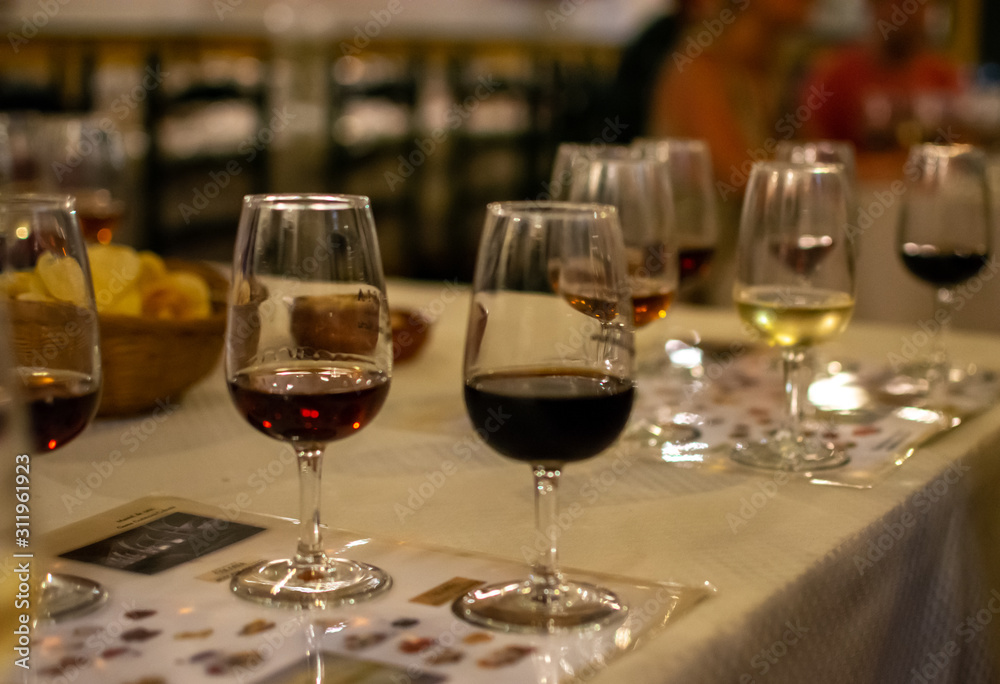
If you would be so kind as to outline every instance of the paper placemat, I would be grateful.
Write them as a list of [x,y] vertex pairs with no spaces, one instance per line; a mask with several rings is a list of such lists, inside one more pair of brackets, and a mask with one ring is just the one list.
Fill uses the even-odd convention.
[[[689,355],[698,354],[702,376],[689,383],[686,368],[661,364],[647,368],[640,378],[638,397],[627,439],[647,459],[687,468],[708,467],[717,472],[771,472],[739,464],[729,457],[736,444],[761,440],[777,430],[784,416],[784,393],[780,359],[775,350],[736,344],[712,344],[686,350]],[[842,359],[817,363],[808,397],[820,410],[810,405],[804,427],[846,450],[851,460],[842,467],[789,476],[800,476],[815,484],[867,488],[874,486],[910,457],[916,448],[933,437],[958,426],[993,405],[1000,394],[997,373],[981,370],[949,384],[945,407],[927,409],[911,397],[886,391],[894,374],[882,364],[866,360]],[[687,442],[665,444],[655,438],[655,422],[672,420],[696,427],[697,437]]]
[[92,614],[37,626],[33,673],[43,683],[157,684],[232,681],[283,684],[310,682],[374,684],[461,682],[513,683],[586,681],[623,654],[640,647],[652,634],[677,620],[716,591],[711,585],[690,586],[568,571],[569,576],[598,583],[614,590],[629,608],[625,621],[606,629],[536,636],[504,633],[469,625],[451,613],[452,600],[479,583],[523,578],[528,567],[515,562],[397,542],[365,539],[337,530],[325,531],[326,547],[385,569],[394,577],[392,589],[369,602],[318,611],[298,611],[260,606],[231,595],[227,582],[235,571],[261,559],[283,557],[294,551],[296,528],[289,520],[245,513],[237,514],[173,497],[148,497],[52,533],[44,544],[55,556],[44,565],[47,570],[84,576],[107,587],[109,599]]

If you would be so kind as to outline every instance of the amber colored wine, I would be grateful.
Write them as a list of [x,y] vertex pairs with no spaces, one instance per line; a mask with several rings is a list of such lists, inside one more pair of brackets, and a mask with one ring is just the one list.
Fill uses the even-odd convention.
[[906,243],[902,248],[901,257],[906,268],[914,275],[924,281],[939,287],[954,286],[976,275],[989,259],[988,254],[980,249],[963,250],[952,248],[941,248],[931,245],[920,245],[913,243]]
[[634,293],[632,298],[634,317],[634,327],[639,328],[660,319],[664,318],[674,298],[674,290],[665,292],[656,292],[649,294]]
[[532,463],[578,461],[594,456],[612,444],[627,423],[636,390],[630,380],[574,369],[534,369],[486,374],[467,380],[464,393],[467,410],[473,424],[491,447],[507,457]]
[[618,301],[604,296],[584,294],[576,292],[563,292],[563,298],[575,309],[587,315],[600,320],[612,320],[618,315]]
[[100,191],[95,193],[81,193],[77,195],[76,211],[82,235],[86,241],[107,244],[111,242],[114,234],[120,226],[124,212],[124,207],[121,201],[112,199]]
[[242,371],[229,381],[229,389],[237,409],[254,428],[273,438],[288,442],[323,443],[343,438],[354,433],[366,425],[377,415],[387,396],[390,383],[389,375],[372,368],[331,366],[325,365],[252,368]]
[[740,318],[764,337],[770,344],[784,347],[813,345],[835,337],[843,331],[852,315],[854,303],[853,297],[847,293],[830,290],[801,288],[793,286],[759,286],[745,288],[735,296]]
[[85,429],[97,411],[100,391],[99,384],[88,375],[78,372],[62,370],[41,370],[22,373],[26,403],[28,409],[29,427],[35,453],[42,453],[56,449],[72,439]]

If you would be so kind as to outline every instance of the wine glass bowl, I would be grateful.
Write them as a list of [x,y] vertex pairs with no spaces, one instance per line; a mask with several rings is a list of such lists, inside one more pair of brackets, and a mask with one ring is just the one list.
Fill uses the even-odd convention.
[[501,630],[540,633],[572,629],[598,628],[624,618],[627,608],[611,590],[566,578],[558,568],[557,488],[564,465],[594,457],[613,443],[628,421],[634,396],[632,312],[623,245],[615,208],[605,205],[552,202],[507,202],[489,204],[475,272],[464,359],[464,394],[468,415],[491,447],[508,458],[530,464],[534,474],[537,535],[547,543],[526,580],[505,582],[474,590],[454,602],[454,613],[474,624]]
[[[88,261],[72,196],[17,193],[0,197],[0,290],[4,294],[18,399],[24,403],[26,429],[32,453],[41,455],[66,445],[86,428],[97,413],[103,377],[100,356],[98,319]],[[58,573],[47,573],[41,584],[39,617],[56,620],[87,612],[100,606],[108,597],[105,589],[89,579]]]
[[706,142],[698,139],[678,138],[637,138],[630,146],[639,158],[659,161],[667,165],[675,216],[675,231],[679,256],[679,280],[681,289],[688,287],[707,276],[719,236],[718,218],[712,176],[711,153]]
[[346,195],[256,195],[245,197],[236,244],[226,337],[225,369],[230,395],[238,411],[254,429],[295,449],[300,475],[301,532],[296,555],[249,568],[232,578],[231,589],[238,596],[261,603],[299,608],[321,608],[364,600],[390,588],[390,575],[371,565],[328,555],[321,544],[320,513],[322,459],[326,444],[354,434],[375,419],[389,392],[392,364],[392,342],[384,279],[371,208],[366,197]]
[[844,465],[848,460],[846,451],[801,428],[806,398],[800,376],[809,350],[842,334],[853,314],[855,290],[854,247],[849,235],[853,206],[851,185],[842,164],[803,164],[784,162],[757,162],[751,170],[741,216],[737,254],[737,275],[733,294],[740,320],[757,336],[782,350],[785,394],[785,422],[775,434],[760,441],[739,443],[731,454],[736,461],[758,467],[805,472]]
[[934,289],[933,319],[938,332],[933,337],[930,350],[904,371],[924,380],[928,392],[939,393],[947,387],[952,370],[945,343],[945,338],[953,316],[956,287],[978,274],[992,256],[993,220],[985,154],[981,149],[965,144],[928,144],[911,146],[904,170],[907,183],[898,225],[897,246],[903,264],[908,272]]

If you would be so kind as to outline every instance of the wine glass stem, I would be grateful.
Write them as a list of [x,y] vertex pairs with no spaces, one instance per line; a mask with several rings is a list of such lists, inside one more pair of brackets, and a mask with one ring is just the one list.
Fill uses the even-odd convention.
[[932,336],[931,360],[934,367],[940,367],[947,373],[947,362],[946,339],[950,332],[954,294],[951,288],[945,287],[935,288],[935,297],[933,313],[936,325],[936,334]]
[[554,592],[561,586],[562,579],[558,569],[558,552],[557,543],[560,531],[558,524],[558,482],[562,471],[557,467],[536,463],[533,467],[535,488],[535,515],[537,538],[545,541],[545,549],[537,558],[533,566],[532,579],[535,586],[535,599],[547,602],[554,598]]
[[320,565],[325,561],[320,524],[320,513],[323,448],[297,450],[297,460],[299,471],[300,499],[300,532],[296,560],[297,565]]
[[[783,375],[785,394],[786,431],[789,445],[796,445],[800,438],[802,417],[804,412],[803,405],[805,390],[801,378],[803,362],[806,354],[806,349],[799,347],[790,347],[783,350]],[[790,449],[786,457],[790,457],[795,449]]]

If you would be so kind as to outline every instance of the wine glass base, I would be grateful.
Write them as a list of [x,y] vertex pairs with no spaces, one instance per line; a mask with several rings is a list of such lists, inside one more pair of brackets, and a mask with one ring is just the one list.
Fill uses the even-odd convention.
[[694,441],[700,438],[702,433],[699,429],[693,426],[679,423],[655,423],[648,421],[640,421],[629,429],[626,435],[626,439],[640,443],[646,446],[659,448],[667,444],[682,444]]
[[806,473],[811,471],[831,469],[843,466],[851,460],[845,450],[806,441],[797,444],[784,446],[766,442],[738,445],[731,453],[731,458],[739,463],[756,468]]
[[370,599],[389,589],[392,583],[391,577],[379,568],[363,563],[344,559],[328,558],[324,564],[298,566],[290,559],[277,560],[245,569],[232,578],[229,589],[240,598],[267,605],[300,609],[320,609],[359,602]]
[[611,590],[586,583],[563,581],[557,591],[541,592],[531,580],[525,580],[491,585],[474,590],[457,599],[452,606],[453,612],[462,619],[475,625],[506,632],[533,633],[548,633],[573,630],[595,630],[624,620],[628,609]]
[[46,575],[41,586],[39,619],[57,621],[88,614],[104,604],[108,597],[107,591],[98,583],[79,576],[56,573]]

